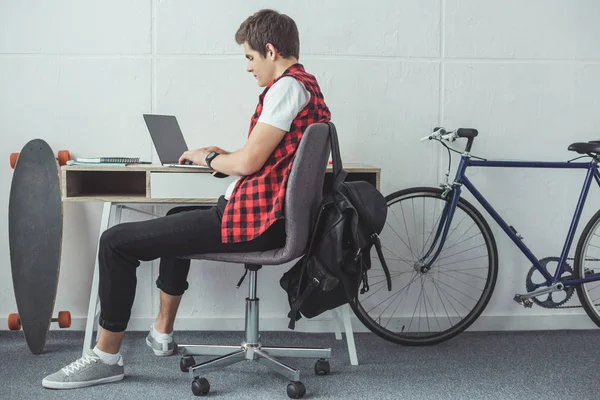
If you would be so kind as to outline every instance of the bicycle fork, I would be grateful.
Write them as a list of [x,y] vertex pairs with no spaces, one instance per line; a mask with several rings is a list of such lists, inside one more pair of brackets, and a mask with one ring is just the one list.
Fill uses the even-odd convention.
[[[461,184],[455,183],[453,185],[443,184],[444,190],[442,194],[442,199],[446,199],[446,202],[444,208],[440,217],[440,221],[434,238],[430,247],[427,251],[417,262],[415,269],[419,270],[422,273],[426,273],[431,269],[433,264],[441,252],[446,240],[450,226],[452,222],[461,192],[460,185]],[[449,193],[451,196],[448,200],[447,198]]]

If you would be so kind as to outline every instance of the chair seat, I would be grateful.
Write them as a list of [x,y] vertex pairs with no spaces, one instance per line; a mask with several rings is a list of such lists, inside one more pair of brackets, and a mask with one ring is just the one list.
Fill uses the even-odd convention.
[[289,251],[288,247],[273,250],[252,252],[244,253],[210,253],[185,256],[186,259],[191,259],[217,261],[244,264],[271,265],[280,265],[288,262],[302,256],[302,254],[294,254]]
[[580,154],[587,154],[592,153],[596,154],[600,153],[600,141],[594,141],[590,142],[580,142],[572,143],[568,148],[569,151],[574,151]]

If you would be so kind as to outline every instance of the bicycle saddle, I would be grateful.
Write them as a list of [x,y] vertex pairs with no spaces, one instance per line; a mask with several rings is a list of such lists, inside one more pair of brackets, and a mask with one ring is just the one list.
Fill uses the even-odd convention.
[[592,142],[580,142],[572,143],[568,148],[569,151],[574,151],[580,154],[586,154],[593,153],[597,154],[600,153],[600,141],[596,141]]

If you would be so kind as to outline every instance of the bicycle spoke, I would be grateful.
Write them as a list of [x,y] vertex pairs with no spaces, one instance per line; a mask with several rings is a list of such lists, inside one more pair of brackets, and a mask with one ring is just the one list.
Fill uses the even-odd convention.
[[[374,286],[381,283],[387,282],[387,279],[384,275],[382,280],[375,282],[369,282],[369,286]],[[407,271],[397,274],[394,275],[390,274],[390,278],[394,278],[409,272],[411,271]]]
[[[473,238],[479,236],[481,236],[481,233],[478,233],[460,242],[458,242],[448,247],[446,247],[445,246],[444,251],[451,250],[449,249],[453,248],[462,243],[464,243]],[[440,255],[441,256],[443,253],[440,254]]]
[[417,304],[415,306],[415,311],[414,309],[413,313],[408,329],[409,332],[412,325],[412,321],[414,320],[414,316],[416,312],[417,307],[420,303],[420,299],[422,294],[422,291],[417,301]]
[[451,275],[444,272],[439,271],[438,273],[443,274],[450,277],[455,280],[473,288],[478,290],[480,289],[466,282],[462,281],[457,278],[456,278]]
[[[466,273],[461,270],[444,270],[447,272],[457,272],[462,274],[465,275],[480,279],[485,280],[483,281],[487,280],[487,277],[483,277],[472,274]],[[485,268],[484,266],[483,268]]]
[[443,269],[447,271],[464,271],[473,270],[486,269],[490,269],[487,267],[483,267],[465,268],[453,270],[449,270],[444,266],[436,266],[436,270],[439,269]]
[[423,205],[422,220],[423,224],[422,229],[422,233],[423,251],[419,256],[421,259],[426,249],[425,236],[425,211],[424,213],[425,207],[425,199],[423,196]]
[[438,258],[437,261],[441,261],[441,260],[449,258],[454,256],[460,254],[482,247],[485,247],[485,243],[468,249],[463,251],[463,252],[453,254],[442,258]]
[[[390,226],[390,228],[396,235],[400,240],[409,250],[412,253],[408,244],[404,241],[396,231],[396,230],[389,225],[390,224],[386,222],[386,225],[389,226]],[[388,251],[389,251],[391,252],[392,251],[388,249]],[[399,223],[401,222],[399,221],[398,221]],[[394,254],[393,251],[392,254]],[[393,214],[395,215],[394,212]],[[396,218],[397,220],[397,217]],[[383,244],[382,245],[383,247]],[[414,255],[413,256],[414,258]]]
[[[379,303],[374,306],[370,311],[371,311],[376,308],[384,302],[390,298],[398,294],[412,283],[418,275],[419,274],[415,272],[415,274],[409,283],[395,293],[391,295],[387,298],[383,300]],[[379,318],[381,315],[380,313],[380,315]]]
[[[477,302],[477,300],[462,292],[461,292],[455,288],[450,286],[447,284],[443,282],[440,282],[440,283],[449,288],[454,290],[455,291],[459,293],[465,297],[466,297],[476,302]],[[467,308],[467,307],[463,305],[463,307]],[[461,304],[462,306],[462,303]]]
[[[430,329],[428,314],[427,309],[426,296],[426,292],[424,286],[424,278],[422,274],[421,279],[421,287],[423,295],[423,303],[425,310],[426,320],[427,324],[428,332],[431,332],[431,327]],[[420,330],[420,323],[419,325],[419,332]]]
[[439,321],[435,312],[435,310],[431,301],[427,295],[427,292],[425,292],[426,301],[427,300],[429,300],[429,303],[431,308],[439,330],[441,330],[441,325],[440,327]]
[[[448,320],[452,327],[452,322],[450,318],[449,314],[446,308],[442,298],[438,287],[435,282],[431,276],[432,275],[428,275],[429,279],[431,279],[431,281],[438,294],[439,299],[440,298],[442,306],[444,307],[444,310],[448,319]],[[459,315],[459,314],[455,309],[456,314]]]
[[[415,234],[417,232],[416,225],[416,218],[414,206],[414,198],[410,200],[413,206],[413,222],[414,230]],[[416,237],[415,239],[415,247],[416,245],[417,254],[420,254],[419,249],[418,239]]]
[[447,296],[449,296],[453,299],[464,308],[468,310],[469,308],[467,307],[458,300],[450,293],[443,288],[438,286],[439,288],[444,294],[449,301],[450,305],[452,305],[458,316],[459,315],[460,317],[460,314],[455,308],[452,303],[448,298]]
[[[376,291],[377,292],[372,293],[363,300],[364,301],[368,299],[378,292],[379,291],[386,287],[387,286],[381,286],[381,288]],[[416,271],[415,274],[409,283],[399,290],[402,290],[411,284],[417,275]],[[371,311],[375,308],[382,304],[386,299],[384,299],[384,300],[375,306]],[[389,297],[388,298],[389,300]]]
[[462,262],[470,261],[482,258],[486,258],[488,257],[486,254],[485,256],[481,256],[472,258],[465,260],[453,262],[447,264],[439,265],[434,264],[432,267],[436,267],[436,268],[445,266],[452,265]]
[[404,223],[403,226],[405,227],[405,231],[406,231],[409,248],[410,251],[413,257],[413,260],[416,259],[415,256],[414,251],[413,253],[412,248],[410,240],[410,235],[409,235],[404,212],[402,205],[400,205],[400,206],[402,213]]
[[[432,237],[434,232],[437,231],[438,228],[437,227],[440,221],[443,214],[443,212],[441,212],[437,220],[431,230],[427,240],[426,241],[424,245],[424,249],[428,248],[427,247],[427,244]],[[435,218],[435,214],[436,208],[434,208],[434,220]]]

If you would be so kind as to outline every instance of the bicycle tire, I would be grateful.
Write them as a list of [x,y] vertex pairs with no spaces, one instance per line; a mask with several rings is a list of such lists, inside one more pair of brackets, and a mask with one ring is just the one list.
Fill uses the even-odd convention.
[[[578,241],[575,256],[575,267],[573,273],[574,279],[581,279],[585,276],[583,261],[585,256],[584,252],[593,234],[593,229],[600,224],[600,209],[592,216],[586,225]],[[593,301],[587,296],[587,292],[584,287],[585,284],[577,284],[576,288],[579,299],[582,306],[589,318],[600,328],[600,315],[594,311]]]
[[[472,311],[451,328],[437,334],[424,337],[412,337],[394,332],[382,326],[373,319],[363,307],[357,294],[355,303],[350,301],[350,305],[358,319],[372,332],[384,339],[397,344],[408,346],[421,346],[434,345],[450,339],[467,329],[480,315],[487,305],[493,293],[496,283],[498,271],[498,257],[497,248],[494,236],[488,224],[479,211],[465,199],[461,197],[458,202],[457,207],[466,213],[477,225],[484,237],[488,252],[489,269],[482,294]],[[434,187],[415,187],[395,192],[385,197],[389,207],[401,198],[430,197],[442,200],[442,190]]]

